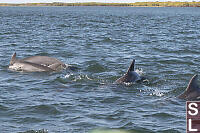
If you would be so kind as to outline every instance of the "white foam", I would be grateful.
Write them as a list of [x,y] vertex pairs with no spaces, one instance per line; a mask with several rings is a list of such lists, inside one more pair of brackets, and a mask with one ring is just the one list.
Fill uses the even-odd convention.
[[143,75],[144,74],[143,69],[139,68],[141,69],[137,69],[134,71],[140,75]]

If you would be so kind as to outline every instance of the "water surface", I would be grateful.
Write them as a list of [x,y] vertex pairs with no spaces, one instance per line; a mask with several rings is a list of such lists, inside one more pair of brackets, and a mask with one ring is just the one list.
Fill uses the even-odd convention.
[[[141,132],[171,132],[169,133],[185,132],[186,127],[185,114],[185,101],[175,98],[184,90],[192,76],[199,73],[200,51],[200,8],[175,8],[111,7],[0,7],[0,97],[0,127],[1,133],[20,132],[43,129],[48,130],[50,133],[59,132],[81,133],[100,128],[112,128],[123,129]],[[57,58],[65,63],[73,65],[80,69],[76,71],[68,70],[56,73],[24,73],[14,72],[7,69],[11,55],[16,51],[18,57],[22,58],[34,55],[44,55]],[[140,84],[136,84],[129,86],[113,85],[112,83],[126,72],[133,58],[136,59],[136,68],[142,68],[144,76],[148,77],[150,83]]]

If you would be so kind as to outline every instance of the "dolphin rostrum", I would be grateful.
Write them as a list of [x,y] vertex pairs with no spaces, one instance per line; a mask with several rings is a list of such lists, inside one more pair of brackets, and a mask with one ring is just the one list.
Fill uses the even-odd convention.
[[200,88],[197,83],[197,81],[198,75],[194,75],[191,79],[185,91],[180,95],[177,97],[179,98],[187,100],[199,100],[200,98]]
[[115,83],[121,84],[122,83],[138,82],[142,81],[146,79],[145,77],[140,76],[140,74],[138,74],[135,70],[135,60],[133,60],[128,70],[125,75],[116,80]]
[[9,68],[9,69],[18,71],[35,72],[45,72],[59,71],[68,67],[68,66],[63,63],[60,61],[54,58],[46,56],[35,56],[29,57],[22,59],[17,59],[16,57],[16,53],[14,53],[10,61]]

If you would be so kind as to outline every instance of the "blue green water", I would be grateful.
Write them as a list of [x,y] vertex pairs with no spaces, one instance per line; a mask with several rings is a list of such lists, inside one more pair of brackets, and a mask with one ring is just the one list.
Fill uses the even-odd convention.
[[[186,129],[185,106],[185,101],[178,99],[176,96],[183,92],[192,76],[199,73],[200,51],[200,8],[170,8],[116,7],[0,7],[0,99],[0,133],[7,133],[24,132],[30,130],[46,129],[50,133],[82,133],[91,131],[92,129],[105,128],[113,128],[129,130],[146,133],[149,132],[183,133]],[[79,68],[75,71],[66,70],[58,73],[24,73],[14,72],[7,69],[11,55],[16,51],[18,59],[34,55],[45,55],[57,58],[67,64],[70,64]],[[143,75],[149,79],[149,83],[141,84],[134,84],[130,86],[114,85],[112,83],[126,72],[133,58],[136,60],[136,67],[143,69]]]

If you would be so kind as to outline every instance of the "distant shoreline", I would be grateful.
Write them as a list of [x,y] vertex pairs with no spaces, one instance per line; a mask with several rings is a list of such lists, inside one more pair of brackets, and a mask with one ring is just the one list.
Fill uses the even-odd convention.
[[172,2],[168,1],[170,2],[143,2],[127,3],[101,3],[95,2],[79,3],[63,3],[59,2],[47,3],[26,3],[18,4],[4,3],[0,3],[0,6],[110,6],[127,7],[200,7],[200,2]]

